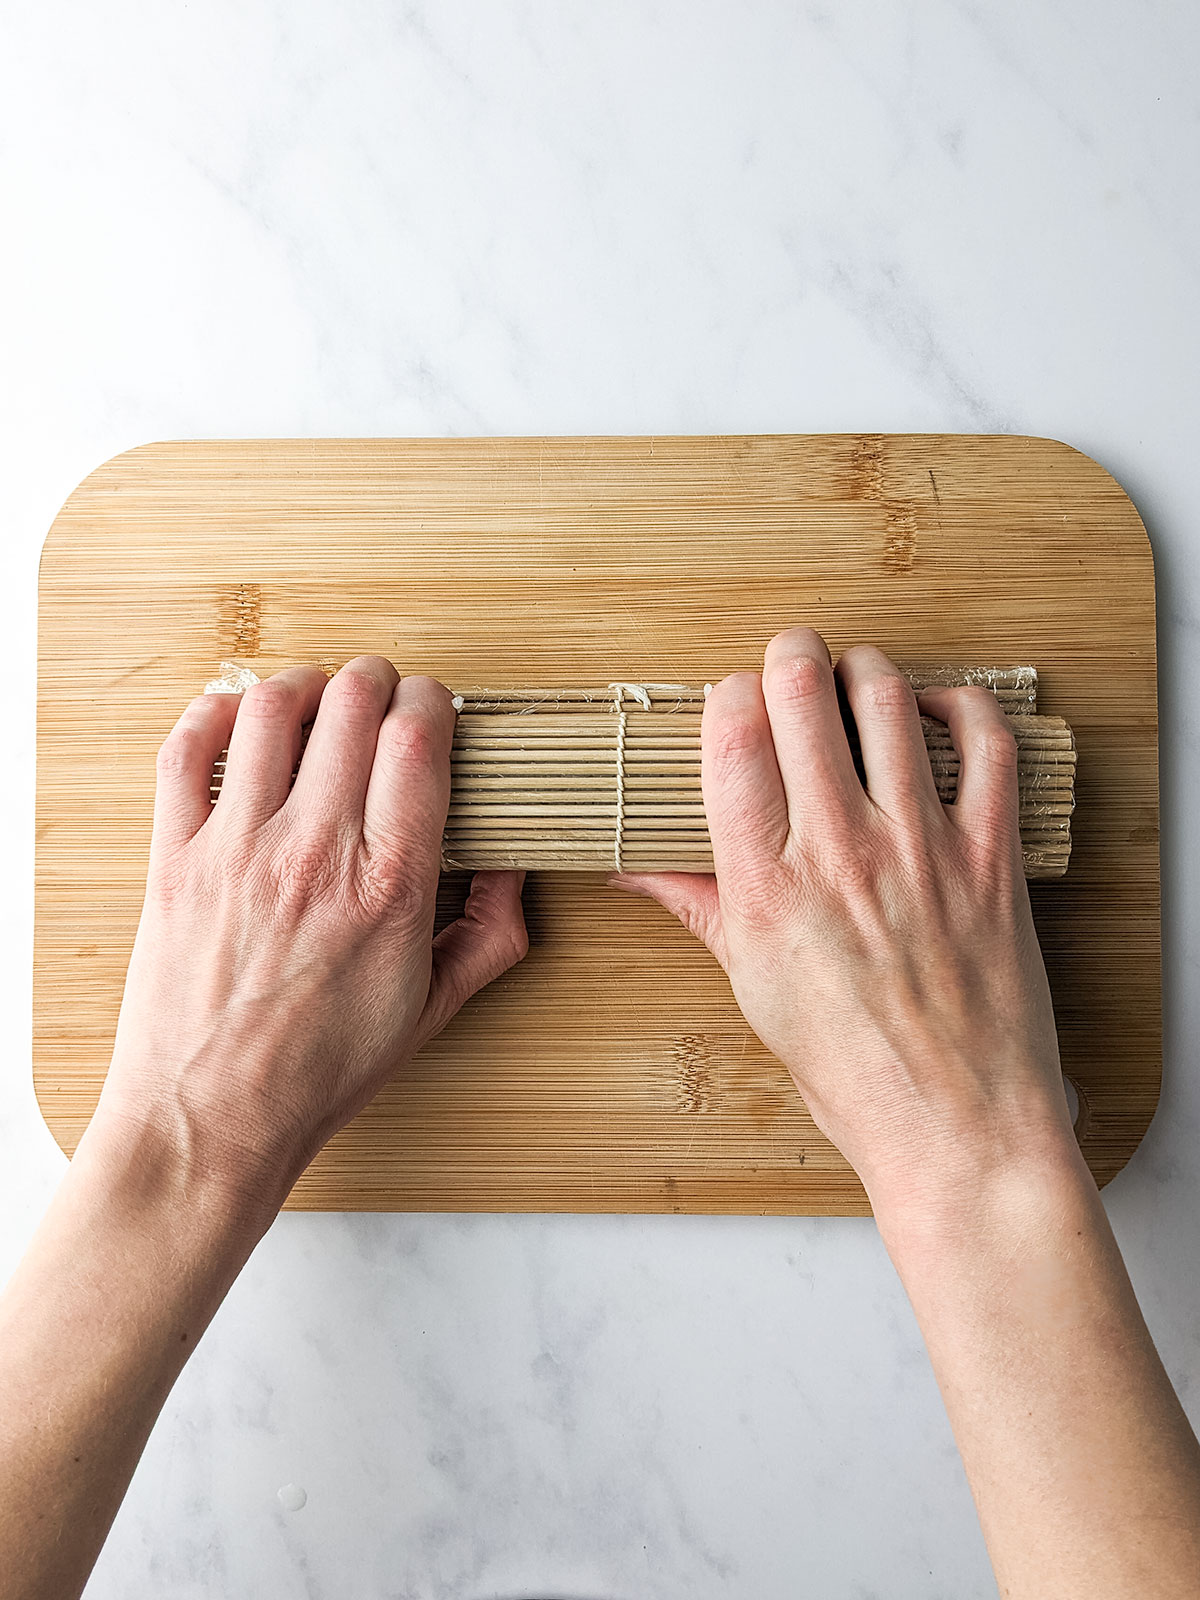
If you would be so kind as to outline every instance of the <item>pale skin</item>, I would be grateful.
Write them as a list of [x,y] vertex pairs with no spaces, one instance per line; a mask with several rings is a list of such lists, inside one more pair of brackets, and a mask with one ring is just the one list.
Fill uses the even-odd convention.
[[[818,1125],[857,1169],[920,1324],[973,1490],[1001,1594],[1021,1600],[1193,1597],[1200,1592],[1200,1451],[1152,1344],[1067,1114],[1048,984],[1032,922],[1017,833],[1015,747],[994,697],[976,688],[914,695],[886,657],[867,645],[845,651],[834,670],[819,634],[794,628],[769,644],[762,674],[737,674],[716,686],[703,713],[703,783],[716,875],[616,876],[614,886],[655,898],[710,947],[750,1024],[790,1073]],[[163,1401],[218,1304],[313,1154],[478,990],[522,958],[526,948],[518,874],[478,874],[463,918],[433,939],[433,910],[454,716],[447,690],[364,656],[327,682],[315,669],[293,668],[238,697],[207,696],[189,706],[161,753],[149,878],[110,1071],[99,1106],[32,1246],[0,1301],[0,1594],[7,1600],[61,1600],[81,1592]],[[964,764],[957,803],[939,802],[921,739],[918,710],[947,722]],[[836,700],[839,679],[859,729],[867,787],[856,775]],[[207,775],[226,742],[231,754],[222,796],[210,813]],[[314,730],[289,794],[303,724]]]

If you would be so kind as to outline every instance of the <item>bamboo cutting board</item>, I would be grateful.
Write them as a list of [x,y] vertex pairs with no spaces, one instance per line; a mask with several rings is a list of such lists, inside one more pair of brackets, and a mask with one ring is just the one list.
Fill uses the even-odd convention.
[[[798,621],[820,628],[834,654],[869,640],[903,663],[1035,664],[1040,670],[1039,710],[1068,719],[1079,746],[1073,858],[1064,881],[1030,886],[1059,1021],[1064,1068],[1080,1094],[1079,1140],[1096,1179],[1107,1182],[1132,1154],[1156,1107],[1160,1071],[1160,971],[1154,586],[1151,550],[1134,506],[1101,466],[1063,444],[1037,438],[873,435],[166,443],[136,449],[101,466],[69,498],[48,537],[40,577],[35,1078],[41,1108],[63,1149],[72,1150],[90,1116],[105,1070],[145,876],[156,747],[185,702],[230,658],[266,673],[300,660],[332,668],[365,651],[458,686],[556,686],[644,680],[699,684],[759,663],[766,639]],[[310,1208],[862,1213],[869,1209],[857,1178],[813,1126],[782,1067],[755,1041],[709,954],[654,905],[609,891],[601,876],[531,876],[525,893],[533,947],[525,963],[480,996],[335,1139],[295,1188],[290,1204]]]

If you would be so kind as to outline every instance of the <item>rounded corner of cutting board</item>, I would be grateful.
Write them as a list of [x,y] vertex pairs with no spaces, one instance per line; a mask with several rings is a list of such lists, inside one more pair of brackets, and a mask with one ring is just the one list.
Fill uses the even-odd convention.
[[73,1157],[81,1134],[58,1115],[58,1109],[54,1103],[54,1084],[44,1085],[35,1059],[33,1074],[33,1083],[35,1098],[39,1113],[46,1128],[57,1147],[68,1160]]
[[39,558],[39,581],[47,566],[52,564],[58,552],[57,546],[69,536],[68,527],[77,504],[91,490],[102,487],[105,480],[119,477],[122,472],[141,458],[178,447],[180,441],[156,440],[128,448],[102,460],[77,483],[64,500],[44,537]]
[[1153,570],[1153,548],[1143,520],[1131,496],[1113,472],[1087,452],[1066,441],[1046,436],[1022,436],[1024,441],[1043,448],[1049,447],[1073,458],[1096,476],[1107,491],[1114,492],[1123,501],[1127,517],[1140,542],[1144,542],[1146,554]]

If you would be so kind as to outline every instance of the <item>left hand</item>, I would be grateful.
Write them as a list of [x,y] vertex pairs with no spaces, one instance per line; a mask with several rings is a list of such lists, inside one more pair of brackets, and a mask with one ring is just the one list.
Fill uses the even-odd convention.
[[[433,925],[455,716],[449,691],[430,677],[400,678],[389,662],[360,656],[329,681],[316,668],[288,668],[239,695],[204,695],[191,702],[160,752],[148,883],[118,1026],[114,1055],[96,1117],[105,1126],[165,1140],[172,1151],[228,1178],[239,1194],[262,1196],[269,1214],[322,1145],[374,1097],[388,1076],[446,1024],[467,998],[522,958],[527,948],[518,872],[478,873],[463,915],[434,939]],[[226,745],[230,753],[216,806],[208,794],[214,760]],[[313,728],[292,788],[304,724]]]

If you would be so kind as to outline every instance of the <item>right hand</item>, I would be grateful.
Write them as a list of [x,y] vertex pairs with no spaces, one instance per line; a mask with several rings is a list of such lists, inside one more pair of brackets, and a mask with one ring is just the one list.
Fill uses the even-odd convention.
[[[918,697],[888,658],[868,645],[846,650],[836,669],[858,727],[867,785],[857,777],[841,716],[829,652],[819,634],[800,627],[777,636],[766,650],[763,674],[739,673],[716,685],[706,702],[702,728],[702,781],[716,874],[614,874],[611,883],[657,900],[705,943],[728,973],[737,1001],[759,1038],[787,1065],[817,1125],[856,1168],[875,1206],[902,1202],[917,1190],[969,1180],[1020,1153],[1078,1159],[1062,1079],[1050,992],[1032,918],[1019,838],[1016,745],[995,695],[978,686],[931,690]],[[937,794],[919,720],[920,711],[945,721],[963,762],[957,800],[945,806]]]

